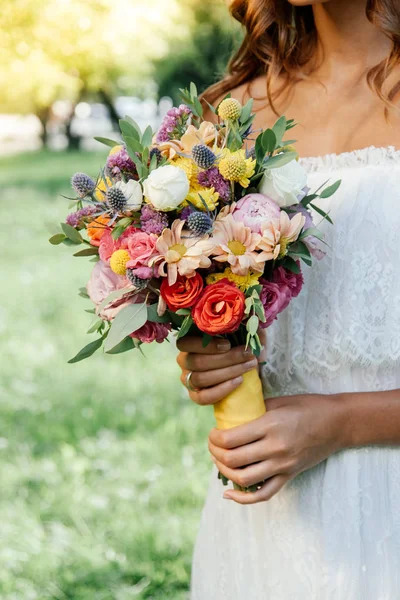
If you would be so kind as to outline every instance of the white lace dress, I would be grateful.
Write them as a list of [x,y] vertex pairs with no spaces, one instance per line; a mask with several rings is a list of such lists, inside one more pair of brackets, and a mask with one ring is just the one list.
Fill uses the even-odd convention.
[[[222,486],[213,472],[195,549],[192,576],[192,600],[238,600],[244,598],[255,600],[400,600],[400,447],[371,447],[341,451],[294,479],[269,501],[251,506],[242,506],[222,498]],[[310,269],[304,268],[305,285],[301,293],[268,331],[269,356],[264,381],[271,395],[380,391],[400,388],[400,151],[371,147],[357,152],[302,160],[309,172],[310,187],[314,189],[327,180],[343,179],[340,191],[331,198],[320,202],[324,209],[329,209],[335,225],[322,224],[329,246],[328,255]]]

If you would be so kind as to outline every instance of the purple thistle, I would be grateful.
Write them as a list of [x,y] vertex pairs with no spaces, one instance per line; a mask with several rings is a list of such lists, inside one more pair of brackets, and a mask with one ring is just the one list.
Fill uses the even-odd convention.
[[185,132],[188,120],[192,113],[189,107],[182,103],[178,108],[176,107],[171,108],[166,114],[157,133],[157,138],[156,136],[157,143],[161,143],[166,142],[172,139],[180,139]]
[[148,205],[143,205],[141,213],[141,229],[145,232],[150,234],[151,233],[158,235],[160,235],[164,229],[168,227],[168,219],[166,214],[161,212],[157,212]]
[[217,167],[213,167],[205,171],[200,172],[198,175],[198,180],[199,184],[205,187],[210,188],[214,188],[217,193],[218,191],[221,201],[228,202],[230,198],[230,187],[229,183],[220,173]]
[[134,163],[130,157],[124,145],[120,150],[114,154],[108,156],[106,165],[111,174],[115,177],[117,177],[122,173],[130,178],[138,179],[136,167]]
[[90,205],[68,215],[65,222],[69,225],[73,227],[77,227],[82,219],[85,217],[90,216],[99,211],[99,205]]

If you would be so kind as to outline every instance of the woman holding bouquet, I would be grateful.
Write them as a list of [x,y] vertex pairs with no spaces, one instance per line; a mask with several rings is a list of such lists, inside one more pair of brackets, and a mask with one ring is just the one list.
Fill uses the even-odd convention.
[[[398,254],[400,216],[400,5],[394,0],[233,0],[230,11],[246,28],[245,40],[231,63],[229,76],[208,91],[205,98],[213,103],[229,92],[243,103],[249,96],[256,97],[256,129],[268,126],[282,113],[296,116],[299,155],[314,189],[331,179],[342,178],[341,190],[324,204],[336,226],[326,228],[327,257],[304,275],[304,290],[268,330],[265,363],[261,368],[266,392],[266,414],[253,422],[225,431],[211,430],[208,448],[219,472],[244,488],[265,480],[260,490],[247,493],[229,488],[222,499],[221,486],[214,472],[195,549],[192,583],[192,600],[236,600],[247,596],[255,600],[392,600],[400,598],[400,269]],[[242,347],[232,349],[227,341],[214,339],[205,349],[197,338],[183,338],[179,343],[183,382],[190,380],[191,398],[200,405],[214,404],[240,385],[244,373],[254,368],[256,359]]]

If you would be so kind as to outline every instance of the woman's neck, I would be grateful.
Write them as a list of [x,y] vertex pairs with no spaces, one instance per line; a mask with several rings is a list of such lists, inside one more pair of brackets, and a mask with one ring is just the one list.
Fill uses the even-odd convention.
[[351,71],[353,77],[355,71],[359,71],[360,76],[382,60],[390,53],[391,42],[380,30],[367,19],[366,12],[366,0],[331,0],[326,3],[318,4],[313,7],[316,27],[318,34],[318,67],[316,74],[321,80],[328,79],[333,75],[337,78],[338,66],[345,77]]

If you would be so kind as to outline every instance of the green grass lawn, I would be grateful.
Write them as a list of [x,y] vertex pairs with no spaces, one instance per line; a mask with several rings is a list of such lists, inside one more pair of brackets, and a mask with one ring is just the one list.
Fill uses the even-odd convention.
[[67,211],[67,202],[59,194],[70,194],[68,181],[73,171],[84,171],[96,176],[104,154],[52,154],[41,152],[0,159],[0,201],[2,236],[0,303],[0,332],[2,343],[0,407],[0,600],[125,600],[129,599],[182,600],[188,597],[191,555],[210,470],[206,441],[213,422],[211,411],[191,404],[179,382],[173,344],[146,346],[144,358],[138,351],[110,357],[99,353],[90,359],[72,366],[66,361],[94,337],[85,334],[92,317],[84,311],[91,303],[77,296],[77,288],[86,284],[92,265],[87,259],[72,258],[72,251],[64,246],[52,247],[47,240],[52,223],[60,223]]

